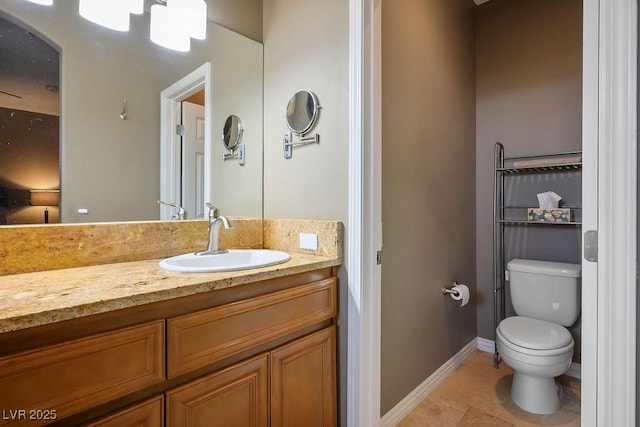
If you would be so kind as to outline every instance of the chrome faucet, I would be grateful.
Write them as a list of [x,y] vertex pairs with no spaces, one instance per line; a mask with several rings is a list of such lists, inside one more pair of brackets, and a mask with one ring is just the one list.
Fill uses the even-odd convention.
[[156,200],[158,204],[165,205],[179,209],[178,210],[178,212],[174,214],[171,218],[173,220],[183,220],[187,219],[187,216],[188,212],[183,207],[178,205],[174,203],[165,202],[160,200]]
[[207,250],[202,252],[196,252],[195,255],[212,255],[226,253],[229,251],[225,249],[219,249],[219,236],[220,224],[224,225],[225,229],[229,229],[233,228],[231,221],[229,221],[227,217],[218,215],[218,209],[207,201],[206,205],[209,209],[209,230]]

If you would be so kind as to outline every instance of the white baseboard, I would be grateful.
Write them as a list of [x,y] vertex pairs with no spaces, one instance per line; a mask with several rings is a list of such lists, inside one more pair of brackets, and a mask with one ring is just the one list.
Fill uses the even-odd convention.
[[474,339],[470,342],[451,358],[446,362],[394,407],[381,418],[380,427],[391,427],[396,425],[403,419],[417,406],[421,403],[424,398],[428,395],[441,383],[445,380],[447,376],[460,366],[469,355],[478,348],[478,340]]
[[485,352],[494,353],[495,345],[495,341],[491,340],[485,338],[479,337],[477,339],[478,345],[478,349],[481,351]]

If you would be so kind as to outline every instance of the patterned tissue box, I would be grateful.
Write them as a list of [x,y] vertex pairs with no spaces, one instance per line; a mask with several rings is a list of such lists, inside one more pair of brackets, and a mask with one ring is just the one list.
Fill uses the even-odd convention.
[[528,208],[527,221],[548,222],[571,222],[571,210],[567,208],[548,209],[538,208]]

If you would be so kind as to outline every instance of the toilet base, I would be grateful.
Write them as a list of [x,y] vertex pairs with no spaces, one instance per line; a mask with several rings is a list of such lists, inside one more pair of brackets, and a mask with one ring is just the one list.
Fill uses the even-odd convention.
[[556,412],[560,409],[560,400],[561,386],[556,383],[553,377],[542,378],[524,374],[518,371],[514,372],[511,390],[511,398],[519,407],[528,412],[541,415],[546,414],[552,414]]

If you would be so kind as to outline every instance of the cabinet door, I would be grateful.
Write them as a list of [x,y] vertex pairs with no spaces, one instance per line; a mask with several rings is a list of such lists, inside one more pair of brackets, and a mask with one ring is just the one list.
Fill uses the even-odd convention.
[[333,326],[274,350],[271,354],[271,403],[271,415],[272,427],[297,427],[301,426],[310,427],[314,426],[328,427],[337,425],[336,403],[335,330]]
[[143,402],[137,405],[122,410],[110,416],[87,425],[87,427],[164,427],[164,396],[160,395]]
[[256,357],[183,385],[166,393],[167,417],[167,427],[185,427],[264,427],[268,426],[268,379],[269,357],[267,353]]

